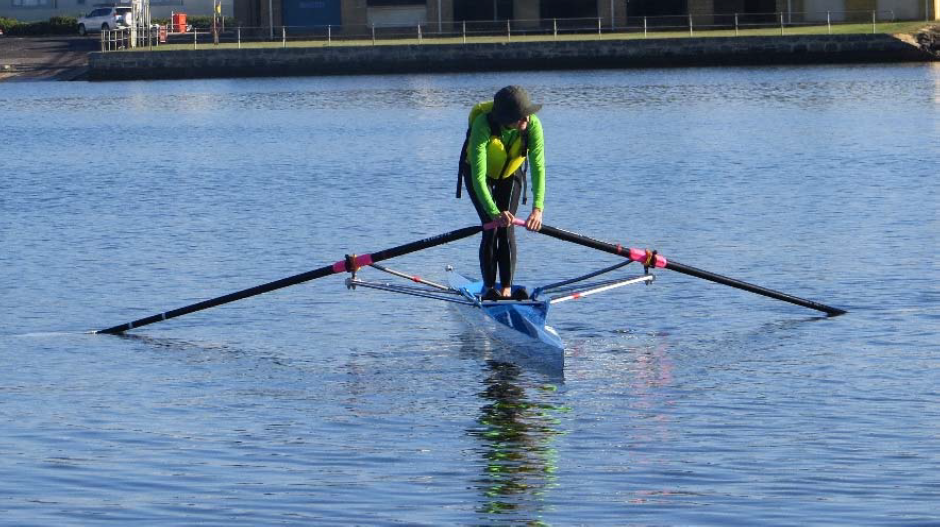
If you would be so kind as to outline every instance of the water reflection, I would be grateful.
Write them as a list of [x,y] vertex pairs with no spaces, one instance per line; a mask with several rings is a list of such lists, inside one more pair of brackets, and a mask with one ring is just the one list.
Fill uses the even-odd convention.
[[556,386],[549,384],[538,386],[534,394],[527,393],[523,379],[519,379],[524,369],[511,363],[488,360],[486,364],[487,377],[483,381],[484,388],[479,394],[485,403],[481,408],[476,425],[467,432],[480,441],[483,470],[477,486],[483,497],[477,511],[484,515],[511,515],[529,524],[540,525],[538,517],[545,507],[547,490],[556,485],[557,452],[553,446],[553,439],[561,433],[556,415],[567,410],[548,402],[539,401],[542,395],[554,393]]
[[940,104],[940,63],[933,62],[929,65],[931,69],[932,75],[932,83],[934,90],[934,96],[933,101],[938,104]]
[[459,354],[464,359],[474,360],[482,362],[492,362],[513,364],[519,367],[524,371],[540,375],[548,382],[563,384],[565,379],[564,368],[558,364],[550,363],[514,349],[501,343],[492,341],[485,332],[478,331],[469,324],[466,324],[459,336],[461,344]]

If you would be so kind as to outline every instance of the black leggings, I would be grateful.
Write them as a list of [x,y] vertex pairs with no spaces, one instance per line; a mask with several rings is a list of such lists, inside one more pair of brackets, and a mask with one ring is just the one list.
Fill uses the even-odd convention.
[[[498,272],[501,287],[510,287],[513,279],[516,257],[516,244],[513,225],[507,227],[483,231],[479,254],[481,272],[485,289],[495,287]],[[518,207],[523,185],[521,170],[517,170],[512,176],[498,180],[487,178],[487,185],[499,211],[509,211],[515,216]],[[482,223],[490,223],[492,219],[482,205],[475,192],[470,178],[465,178],[465,186]]]

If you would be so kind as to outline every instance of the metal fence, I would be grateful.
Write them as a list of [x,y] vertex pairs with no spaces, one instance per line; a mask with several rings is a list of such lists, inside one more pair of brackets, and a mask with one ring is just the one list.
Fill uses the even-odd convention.
[[168,33],[164,25],[101,32],[101,50],[106,51],[126,49],[133,46],[150,48],[164,44],[189,45],[196,49],[217,44],[225,44],[229,47],[263,43],[270,46],[307,45],[374,45],[398,43],[465,43],[535,39],[584,38],[616,38],[620,36],[641,36],[645,38],[660,36],[673,36],[677,33],[690,36],[721,32],[737,35],[754,30],[772,30],[782,35],[809,27],[825,28],[831,34],[833,26],[870,24],[872,33],[878,32],[878,24],[898,22],[894,11],[845,11],[750,13],[632,17],[619,25],[602,18],[545,19],[430,23],[414,25],[275,26],[260,27],[194,28],[184,33]]
[[166,43],[167,30],[165,26],[153,25],[148,27],[124,28],[112,30],[105,30],[101,31],[100,39],[101,51],[113,51],[129,49],[133,47],[142,48],[152,48]]

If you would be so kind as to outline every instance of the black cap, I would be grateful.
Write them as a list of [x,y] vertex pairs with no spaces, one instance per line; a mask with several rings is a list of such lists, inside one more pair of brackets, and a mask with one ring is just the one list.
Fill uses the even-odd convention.
[[503,88],[495,94],[494,99],[493,115],[497,122],[503,125],[511,124],[537,112],[541,109],[542,105],[531,103],[529,96],[525,89],[519,86],[512,85]]

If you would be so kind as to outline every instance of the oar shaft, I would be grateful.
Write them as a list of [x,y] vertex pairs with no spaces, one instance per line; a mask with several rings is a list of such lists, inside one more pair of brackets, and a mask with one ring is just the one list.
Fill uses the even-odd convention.
[[649,262],[644,262],[644,254],[647,258],[651,255],[645,251],[627,248],[571,232],[549,226],[543,225],[539,232],[555,238],[620,256],[643,263],[647,263],[652,267],[660,267],[761,295],[827,313],[831,316],[839,316],[847,311],[809,300],[790,295],[752,284],[713,273],[666,259],[658,255],[653,256]]
[[176,309],[105,329],[96,331],[94,333],[117,334],[136,328],[203,310],[272,291],[282,288],[334,274],[333,264],[303,273],[207,300]]
[[[242,290],[163,313],[150,316],[127,323],[96,331],[93,333],[118,334],[136,328],[225,304],[330,275],[347,271],[346,261],[342,260],[333,264],[292,276]],[[356,257],[354,264],[358,267],[440,245],[468,237],[480,232],[481,226],[477,225],[460,229],[432,237],[369,254]]]
[[732,287],[790,303],[826,313],[831,316],[838,316],[846,313],[846,311],[809,300],[787,294],[760,286],[724,276],[673,261],[669,261],[665,267],[667,269]]

